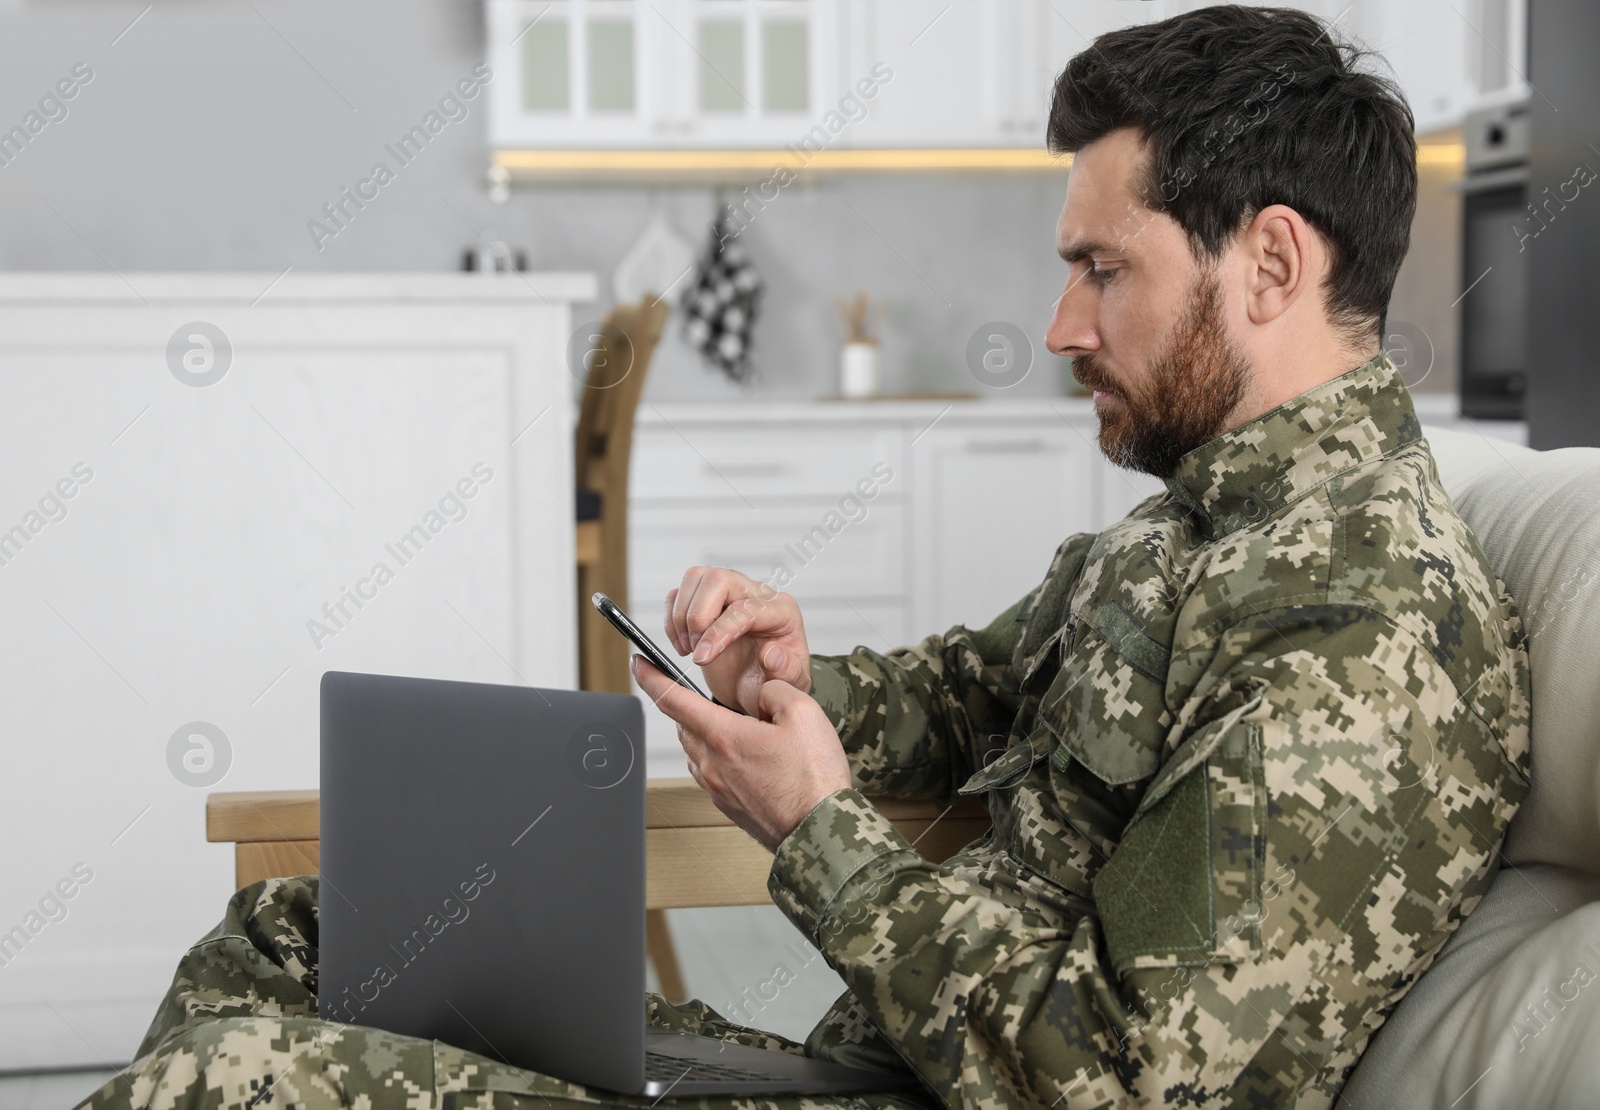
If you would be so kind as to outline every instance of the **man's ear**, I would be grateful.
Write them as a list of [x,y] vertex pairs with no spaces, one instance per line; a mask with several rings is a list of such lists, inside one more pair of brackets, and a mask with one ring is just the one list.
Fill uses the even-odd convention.
[[1319,281],[1323,252],[1313,230],[1300,214],[1292,208],[1282,204],[1267,206],[1254,216],[1240,240],[1246,272],[1246,309],[1251,322],[1260,325],[1278,319],[1302,297],[1313,294]]

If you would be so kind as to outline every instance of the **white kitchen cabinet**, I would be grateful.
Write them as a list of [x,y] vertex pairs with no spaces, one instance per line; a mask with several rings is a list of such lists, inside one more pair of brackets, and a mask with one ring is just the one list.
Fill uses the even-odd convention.
[[804,600],[901,598],[906,592],[906,509],[902,497],[882,494],[870,502],[856,502],[841,512],[837,501],[817,499],[786,503],[728,501],[689,508],[637,501],[631,508],[630,538],[640,546],[631,548],[630,595],[660,601],[680,580],[685,569],[695,565],[728,567]]
[[489,85],[492,145],[502,148],[780,148],[820,136],[812,129],[837,110],[847,122],[829,129],[825,145],[843,148],[914,147],[1036,147],[1041,144],[1053,79],[1065,62],[1104,30],[1165,15],[1165,0],[1133,5],[1121,0],[831,0],[544,0],[487,0],[489,54],[496,79]]
[[[731,420],[707,424],[696,419],[686,422],[667,416],[653,405],[640,409],[640,422],[649,441],[650,466],[633,468],[630,496],[643,503],[707,499],[739,501],[802,497],[837,498],[852,490],[857,482],[868,478],[889,494],[899,494],[895,476],[904,469],[902,432],[898,423],[851,423],[835,427],[819,421],[808,421],[802,429],[776,428],[766,423],[742,426]],[[874,474],[888,474],[887,481]]]
[[950,424],[948,418],[922,437],[914,449],[913,578],[917,586],[911,602],[915,626],[930,633],[958,624],[981,628],[1042,579],[1060,542],[1071,533],[1095,530],[1099,519],[1099,472],[1103,464],[1089,437],[1052,412],[1042,420]]
[[998,59],[1013,86],[1008,112],[999,119],[1006,145],[1042,145],[1055,81],[1070,59],[1090,48],[1096,38],[1109,31],[1165,19],[1180,7],[1168,0],[1148,0],[1131,4],[1124,0],[1025,0],[1017,5],[1001,4],[996,7],[1013,12],[1005,40],[1011,44],[1011,57]]
[[841,43],[841,84],[849,84],[872,75],[874,66],[887,66],[888,77],[865,107],[865,115],[840,136],[839,146],[871,149],[893,147],[978,147],[994,145],[999,129],[991,81],[995,18],[981,5],[967,1],[946,4],[915,0],[844,0],[849,35]]
[[[1468,111],[1528,95],[1526,55],[1527,0],[1291,0],[1285,6],[1303,10],[1336,27],[1339,33],[1382,55],[1382,61],[1363,63],[1396,80],[1412,109],[1419,134],[1459,125]],[[1160,0],[1132,5],[1124,0],[1036,0],[1049,15],[1041,21],[1031,10],[1035,0],[993,5],[1008,14],[1000,40],[1014,44],[1013,73],[1025,86],[1007,115],[1025,143],[1042,141],[1043,117],[1035,124],[1028,114],[1029,106],[1047,101],[1054,77],[1072,56],[1088,48],[1100,33],[1206,6],[1210,0]]]
[[[487,0],[492,144],[499,148],[652,149],[780,148],[805,142],[839,148],[1042,146],[1053,82],[1064,65],[1106,31],[1159,19],[1203,4],[1173,0],[768,0]],[[1312,13],[1384,57],[1378,68],[1392,74],[1406,95],[1421,133],[1457,125],[1470,110],[1526,95],[1526,0],[1300,0],[1290,5]],[[820,133],[812,130],[837,109],[847,122]]]
[[[574,302],[595,298],[593,275],[20,273],[0,276],[0,366],[8,396],[0,415],[0,500],[5,538],[0,568],[0,669],[7,677],[0,718],[8,759],[0,784],[0,838],[8,845],[0,929],[12,931],[1,960],[0,1069],[94,1066],[128,1060],[187,946],[214,924],[235,870],[232,850],[203,839],[208,792],[316,787],[320,675],[345,670],[569,688],[577,682],[571,424],[573,381],[565,360]],[[16,933],[55,884],[79,865],[92,874],[61,919]]]
[[[1484,106],[1527,98],[1527,0],[1355,0],[1341,25],[1381,52],[1410,103],[1419,134],[1459,125],[1466,114]],[[1329,0],[1327,18],[1335,18],[1349,0],[1340,3]]]
[[[1396,80],[1412,109],[1419,134],[1459,125],[1466,113],[1493,103],[1522,99],[1530,93],[1526,80],[1527,0],[1291,0],[1285,6],[1303,10],[1334,26],[1339,34],[1382,56],[1381,61],[1367,60],[1362,64]],[[1132,5],[1124,0],[1039,0],[1050,14],[1044,22],[1048,63],[1056,72],[1102,32],[1207,6],[1210,0],[1160,0]],[[1018,74],[1026,74],[1033,55],[1026,37],[1037,23],[1025,11],[1035,0],[994,5],[1013,13],[1008,38],[1017,43]],[[1043,134],[1042,120],[1034,131],[1019,123],[1024,138],[1036,139]],[[1036,86],[1042,77],[1045,97],[1054,78],[1040,72],[1032,80]]]
[[489,86],[491,143],[496,147],[622,149],[765,147],[793,142],[832,106],[837,37],[834,0],[505,0],[487,0],[489,54],[495,78]]

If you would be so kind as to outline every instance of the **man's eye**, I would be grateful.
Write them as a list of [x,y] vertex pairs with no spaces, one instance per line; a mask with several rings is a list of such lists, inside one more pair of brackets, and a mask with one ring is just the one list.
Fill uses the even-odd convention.
[[1116,268],[1107,268],[1092,264],[1087,274],[1091,280],[1101,284],[1109,284],[1117,272]]

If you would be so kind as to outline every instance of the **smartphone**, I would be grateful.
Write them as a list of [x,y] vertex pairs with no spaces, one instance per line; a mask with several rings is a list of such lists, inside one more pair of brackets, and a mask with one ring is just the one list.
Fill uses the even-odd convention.
[[645,658],[674,681],[715,703],[716,699],[709,696],[683,673],[678,667],[628,616],[620,607],[602,592],[595,592],[591,599],[593,605],[614,627],[634,644]]

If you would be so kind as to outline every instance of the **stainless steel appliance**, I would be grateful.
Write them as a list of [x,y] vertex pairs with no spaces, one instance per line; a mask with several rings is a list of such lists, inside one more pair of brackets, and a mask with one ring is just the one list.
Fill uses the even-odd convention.
[[1528,296],[1530,247],[1545,227],[1529,206],[1529,107],[1526,100],[1473,112],[1464,122],[1465,158],[1462,270],[1460,329],[1460,411],[1470,418],[1523,420],[1529,361]]

